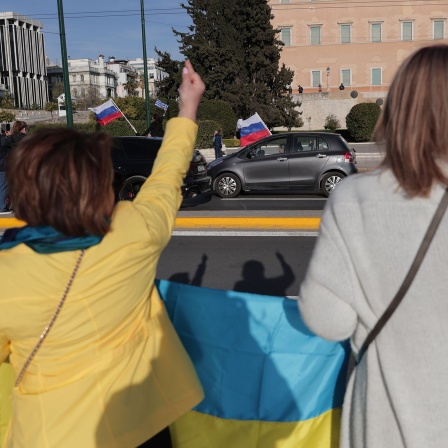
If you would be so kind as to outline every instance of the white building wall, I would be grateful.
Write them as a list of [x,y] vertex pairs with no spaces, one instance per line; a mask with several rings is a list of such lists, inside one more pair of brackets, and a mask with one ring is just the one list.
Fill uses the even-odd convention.
[[20,108],[28,108],[35,104],[43,108],[48,100],[48,84],[46,78],[46,70],[44,36],[41,32],[43,23],[13,12],[0,13],[0,82],[14,97],[15,105]]

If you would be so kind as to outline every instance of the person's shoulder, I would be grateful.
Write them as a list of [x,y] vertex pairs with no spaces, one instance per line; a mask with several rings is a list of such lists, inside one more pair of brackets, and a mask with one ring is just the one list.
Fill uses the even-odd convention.
[[397,182],[393,174],[389,169],[383,168],[378,168],[374,170],[351,175],[343,179],[337,186],[331,196],[332,202],[337,203],[366,200],[370,200],[380,199],[388,195],[397,188]]

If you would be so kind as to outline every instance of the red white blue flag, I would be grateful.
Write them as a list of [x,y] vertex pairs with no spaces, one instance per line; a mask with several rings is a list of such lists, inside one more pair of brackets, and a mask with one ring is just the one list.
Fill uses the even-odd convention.
[[271,133],[263,121],[257,113],[245,120],[238,120],[237,126],[240,130],[240,147],[246,146],[259,140],[267,136],[271,135]]
[[124,116],[115,104],[111,98],[108,101],[97,107],[93,108],[87,108],[93,111],[95,115],[95,119],[100,125],[105,126],[110,122],[116,119]]

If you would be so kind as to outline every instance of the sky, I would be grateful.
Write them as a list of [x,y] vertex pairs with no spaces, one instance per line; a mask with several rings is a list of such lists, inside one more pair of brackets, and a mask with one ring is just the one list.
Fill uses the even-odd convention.
[[[67,55],[72,59],[84,58],[97,59],[99,54],[103,54],[107,60],[111,55],[118,59],[133,59],[143,57],[140,0],[63,0],[64,19],[66,36]],[[147,56],[158,58],[153,48],[170,53],[172,58],[178,60],[184,59],[179,50],[179,45],[172,31],[173,28],[181,32],[188,32],[188,27],[191,23],[190,16],[180,6],[181,0],[144,0],[145,12]],[[0,12],[15,12],[42,22],[45,41],[46,53],[51,63],[61,64],[61,58],[57,0],[0,0]]]

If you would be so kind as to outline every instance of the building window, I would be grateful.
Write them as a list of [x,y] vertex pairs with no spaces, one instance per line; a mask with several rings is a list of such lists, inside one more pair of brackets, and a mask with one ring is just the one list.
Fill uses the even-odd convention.
[[78,94],[78,92],[76,88],[74,89],[73,90],[73,96],[76,98]]
[[374,85],[381,85],[382,83],[382,69],[380,68],[372,68],[371,71],[371,84]]
[[84,75],[80,75],[80,78],[81,82],[84,82]]
[[381,42],[382,40],[382,24],[380,23],[372,23],[371,26],[371,41],[374,42]]
[[284,44],[286,46],[291,46],[291,28],[281,28],[281,34],[280,39]]
[[349,24],[344,24],[340,26],[340,29],[341,43],[350,43],[351,41],[351,25]]
[[411,21],[403,21],[402,24],[402,41],[412,41],[413,39],[413,22]]
[[444,29],[445,25],[445,21],[443,20],[433,20],[433,36],[434,40],[437,40],[444,39],[445,30]]
[[72,78],[74,83],[75,81],[76,83],[77,79],[76,74],[75,76],[74,74]]
[[350,86],[351,84],[351,70],[349,69],[342,69],[341,72],[341,83],[345,86]]
[[311,45],[320,45],[321,43],[321,26],[311,26],[310,29],[310,41]]
[[316,71],[312,71],[311,73],[312,81],[311,79],[312,85],[312,87],[319,87],[320,84],[321,86],[321,71],[317,70]]

